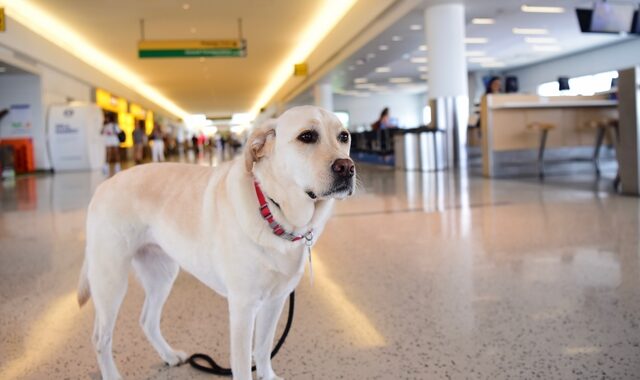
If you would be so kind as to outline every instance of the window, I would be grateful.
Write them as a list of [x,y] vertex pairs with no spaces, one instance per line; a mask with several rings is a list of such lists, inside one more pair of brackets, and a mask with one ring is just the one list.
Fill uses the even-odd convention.
[[611,71],[607,72],[604,72],[593,75],[589,75],[571,78],[569,80],[569,90],[559,91],[559,84],[557,81],[544,83],[538,86],[537,91],[538,95],[543,96],[565,96],[588,95],[593,95],[597,93],[605,92],[610,90],[613,79],[618,78],[618,71]]
[[423,125],[429,125],[431,122],[431,107],[427,105],[423,108],[422,113]]
[[348,128],[350,119],[349,114],[348,112],[344,111],[337,111],[333,113],[338,117],[344,127],[347,128]]

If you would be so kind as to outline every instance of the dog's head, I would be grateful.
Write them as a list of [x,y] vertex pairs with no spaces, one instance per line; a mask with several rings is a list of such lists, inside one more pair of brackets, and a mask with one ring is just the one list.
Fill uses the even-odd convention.
[[321,108],[313,106],[303,106],[290,109],[281,115],[278,119],[270,120],[254,130],[248,139],[245,150],[246,170],[251,171],[255,165],[265,165],[271,174],[303,191],[312,199],[345,198],[353,193],[355,185],[355,165],[349,157],[350,145],[350,135],[335,115]]

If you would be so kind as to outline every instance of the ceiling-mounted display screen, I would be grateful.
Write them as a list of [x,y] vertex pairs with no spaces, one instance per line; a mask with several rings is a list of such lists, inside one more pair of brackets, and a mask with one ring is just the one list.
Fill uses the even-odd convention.
[[632,22],[635,9],[635,5],[631,4],[604,2],[596,2],[593,11],[590,28],[592,32],[614,33],[625,32],[631,32],[632,26]]

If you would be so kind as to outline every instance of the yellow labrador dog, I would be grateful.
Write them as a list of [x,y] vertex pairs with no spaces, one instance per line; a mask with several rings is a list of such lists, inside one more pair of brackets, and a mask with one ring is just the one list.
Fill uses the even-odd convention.
[[251,379],[252,352],[260,380],[280,379],[272,369],[270,353],[278,320],[288,295],[300,281],[307,257],[305,244],[313,244],[322,231],[330,213],[334,199],[347,197],[354,191],[355,167],[349,156],[350,136],[333,114],[318,107],[305,106],[294,108],[254,130],[247,141],[244,156],[216,168],[185,164],[148,164],[124,171],[107,180],[97,190],[88,208],[86,253],[78,289],[78,300],[81,306],[92,296],[96,313],[93,340],[102,377],[108,380],[121,378],[112,357],[112,335],[118,311],[126,292],[129,269],[132,265],[146,293],[140,323],[149,341],[165,362],[174,366],[184,361],[188,355],[171,347],[163,337],[160,328],[161,311],[181,267],[228,300],[231,340],[231,363],[234,379],[244,380]]

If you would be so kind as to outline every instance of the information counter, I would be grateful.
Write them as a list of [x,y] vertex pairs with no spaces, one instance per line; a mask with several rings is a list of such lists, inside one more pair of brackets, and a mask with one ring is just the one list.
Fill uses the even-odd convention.
[[577,96],[543,97],[533,95],[513,94],[494,94],[483,97],[481,105],[481,141],[483,165],[483,174],[487,177],[492,177],[498,174],[501,154],[523,152],[529,153],[535,164],[535,158],[541,143],[540,131],[527,127],[535,123],[553,126],[546,139],[546,149],[551,151],[556,150],[570,151],[574,148],[594,147],[597,130],[587,127],[594,122],[618,118],[617,101],[609,99],[605,96]]

